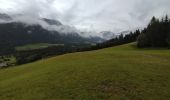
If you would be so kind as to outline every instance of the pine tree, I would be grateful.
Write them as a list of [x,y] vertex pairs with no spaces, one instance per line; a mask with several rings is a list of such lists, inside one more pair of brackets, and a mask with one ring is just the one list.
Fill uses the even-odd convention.
[[151,20],[147,28],[143,30],[141,34],[139,35],[138,40],[138,46],[143,47],[149,46],[156,47],[168,46],[168,43],[170,46],[170,22],[167,14],[165,17],[164,16],[160,22],[158,18],[157,20],[154,16]]

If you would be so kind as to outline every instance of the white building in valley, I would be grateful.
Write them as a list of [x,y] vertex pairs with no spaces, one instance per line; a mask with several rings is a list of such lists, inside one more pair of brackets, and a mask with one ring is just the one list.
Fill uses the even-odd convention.
[[8,66],[7,65],[7,63],[0,63],[0,68]]

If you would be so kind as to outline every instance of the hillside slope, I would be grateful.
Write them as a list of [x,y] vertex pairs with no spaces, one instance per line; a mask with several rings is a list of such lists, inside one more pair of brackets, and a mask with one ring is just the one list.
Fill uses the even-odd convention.
[[13,68],[3,69],[0,70],[0,100],[121,100],[169,100],[170,98],[170,50],[162,49],[157,50],[147,49],[138,49],[133,46],[133,44],[124,45],[95,51],[90,51],[88,52],[68,54],[47,59]]

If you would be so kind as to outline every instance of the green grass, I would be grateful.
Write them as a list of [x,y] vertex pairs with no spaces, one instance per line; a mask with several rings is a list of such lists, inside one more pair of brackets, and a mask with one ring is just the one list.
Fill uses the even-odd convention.
[[42,43],[38,43],[36,44],[32,44],[21,46],[14,48],[18,51],[31,50],[40,49],[47,48],[53,46],[64,46],[64,44],[54,44]]
[[4,69],[0,70],[0,100],[169,100],[170,98],[170,50],[166,49],[138,49],[133,46],[133,44],[124,45],[110,48],[95,51],[83,52],[63,55],[20,66],[12,68]]

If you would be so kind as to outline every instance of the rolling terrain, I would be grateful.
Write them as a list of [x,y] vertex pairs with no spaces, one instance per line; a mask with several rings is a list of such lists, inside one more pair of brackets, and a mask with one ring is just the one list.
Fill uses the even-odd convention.
[[158,49],[140,49],[136,48],[134,43],[128,44],[94,51],[82,52],[67,54],[47,59],[41,60],[36,62],[14,67],[9,68],[5,69],[0,69],[0,100],[169,100],[170,98],[170,50],[166,48],[162,49],[156,48]]

